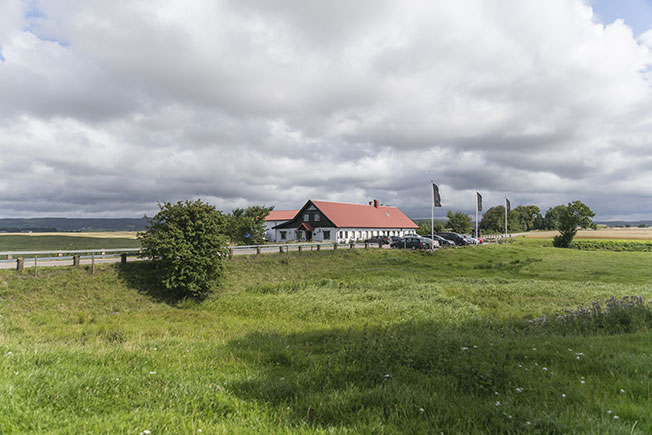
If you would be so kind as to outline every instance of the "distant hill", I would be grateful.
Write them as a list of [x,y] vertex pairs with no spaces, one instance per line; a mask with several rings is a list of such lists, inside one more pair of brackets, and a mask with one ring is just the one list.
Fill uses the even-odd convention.
[[6,218],[0,220],[0,232],[76,232],[99,231],[141,231],[145,229],[146,222],[144,218],[90,218],[86,219],[80,218]]
[[644,225],[652,228],[652,220],[643,220],[641,221],[596,221],[597,224],[601,224],[606,225],[610,227],[623,227],[628,225],[631,227],[636,227]]

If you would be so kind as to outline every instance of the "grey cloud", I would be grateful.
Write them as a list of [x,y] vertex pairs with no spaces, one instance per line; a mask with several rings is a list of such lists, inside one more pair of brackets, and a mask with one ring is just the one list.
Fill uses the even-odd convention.
[[[308,198],[365,202],[373,198],[402,207],[413,216],[429,216],[429,181],[435,178],[442,188],[446,208],[473,212],[473,190],[480,187],[488,202],[500,202],[504,196],[546,207],[574,199],[587,199],[599,215],[643,214],[652,147],[652,114],[649,70],[652,60],[645,37],[637,42],[624,24],[597,25],[584,1],[552,0],[544,8],[536,0],[511,3],[509,12],[503,2],[473,0],[461,3],[410,0],[405,2],[270,2],[251,0],[236,2],[129,2],[117,6],[101,1],[76,2],[69,0],[34,2],[43,15],[26,18],[22,3],[14,0],[0,17],[0,44],[5,61],[0,63],[0,144],[4,181],[0,183],[0,205],[8,215],[87,215],[136,216],[155,209],[156,202],[202,197],[225,209],[257,203],[276,204],[278,208],[297,208]],[[621,211],[606,197],[617,194],[627,212]]]

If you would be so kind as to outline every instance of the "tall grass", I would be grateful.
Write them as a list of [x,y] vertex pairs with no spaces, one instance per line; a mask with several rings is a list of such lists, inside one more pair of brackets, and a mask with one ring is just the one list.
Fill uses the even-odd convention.
[[95,276],[82,269],[44,269],[38,278],[0,272],[0,410],[1,433],[196,433],[200,428],[203,433],[520,433],[648,433],[652,431],[651,333],[645,321],[630,329],[604,330],[587,324],[579,331],[542,325],[535,327],[528,321],[608,299],[634,295],[651,298],[648,253],[588,252],[548,248],[543,242],[526,241],[502,246],[484,246],[440,251],[434,254],[384,250],[321,252],[233,258],[227,276],[212,298],[201,303],[168,298],[151,284],[147,263],[99,267]]

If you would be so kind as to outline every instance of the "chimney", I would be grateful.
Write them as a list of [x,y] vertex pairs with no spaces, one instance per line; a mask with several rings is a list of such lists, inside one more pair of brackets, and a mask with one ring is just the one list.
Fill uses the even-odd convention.
[[378,208],[378,201],[379,200],[375,199],[373,201],[373,206],[376,208]]

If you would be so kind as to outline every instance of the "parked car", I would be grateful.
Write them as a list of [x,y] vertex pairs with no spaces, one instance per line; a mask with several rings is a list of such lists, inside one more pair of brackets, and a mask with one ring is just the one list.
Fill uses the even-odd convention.
[[386,244],[390,244],[391,240],[389,236],[376,236],[369,238],[364,241],[366,243],[379,243],[384,245]]
[[402,237],[398,236],[390,236],[390,244],[394,242],[398,241],[402,239]]
[[[436,234],[433,236],[435,241],[439,243],[439,247],[444,247],[455,246],[455,242],[446,239]],[[423,237],[430,239],[431,235],[424,235]]]
[[432,241],[428,239],[423,238],[419,236],[405,236],[397,241],[391,243],[390,246],[391,248],[404,249],[410,249],[414,250],[419,249],[431,249],[432,245]]
[[469,243],[462,235],[454,232],[441,232],[436,234],[441,237],[451,241],[455,243],[455,245],[461,246],[468,245]]
[[475,245],[480,243],[481,242],[477,239],[468,235],[464,234],[460,235],[465,238],[467,242],[467,244],[471,245]]

